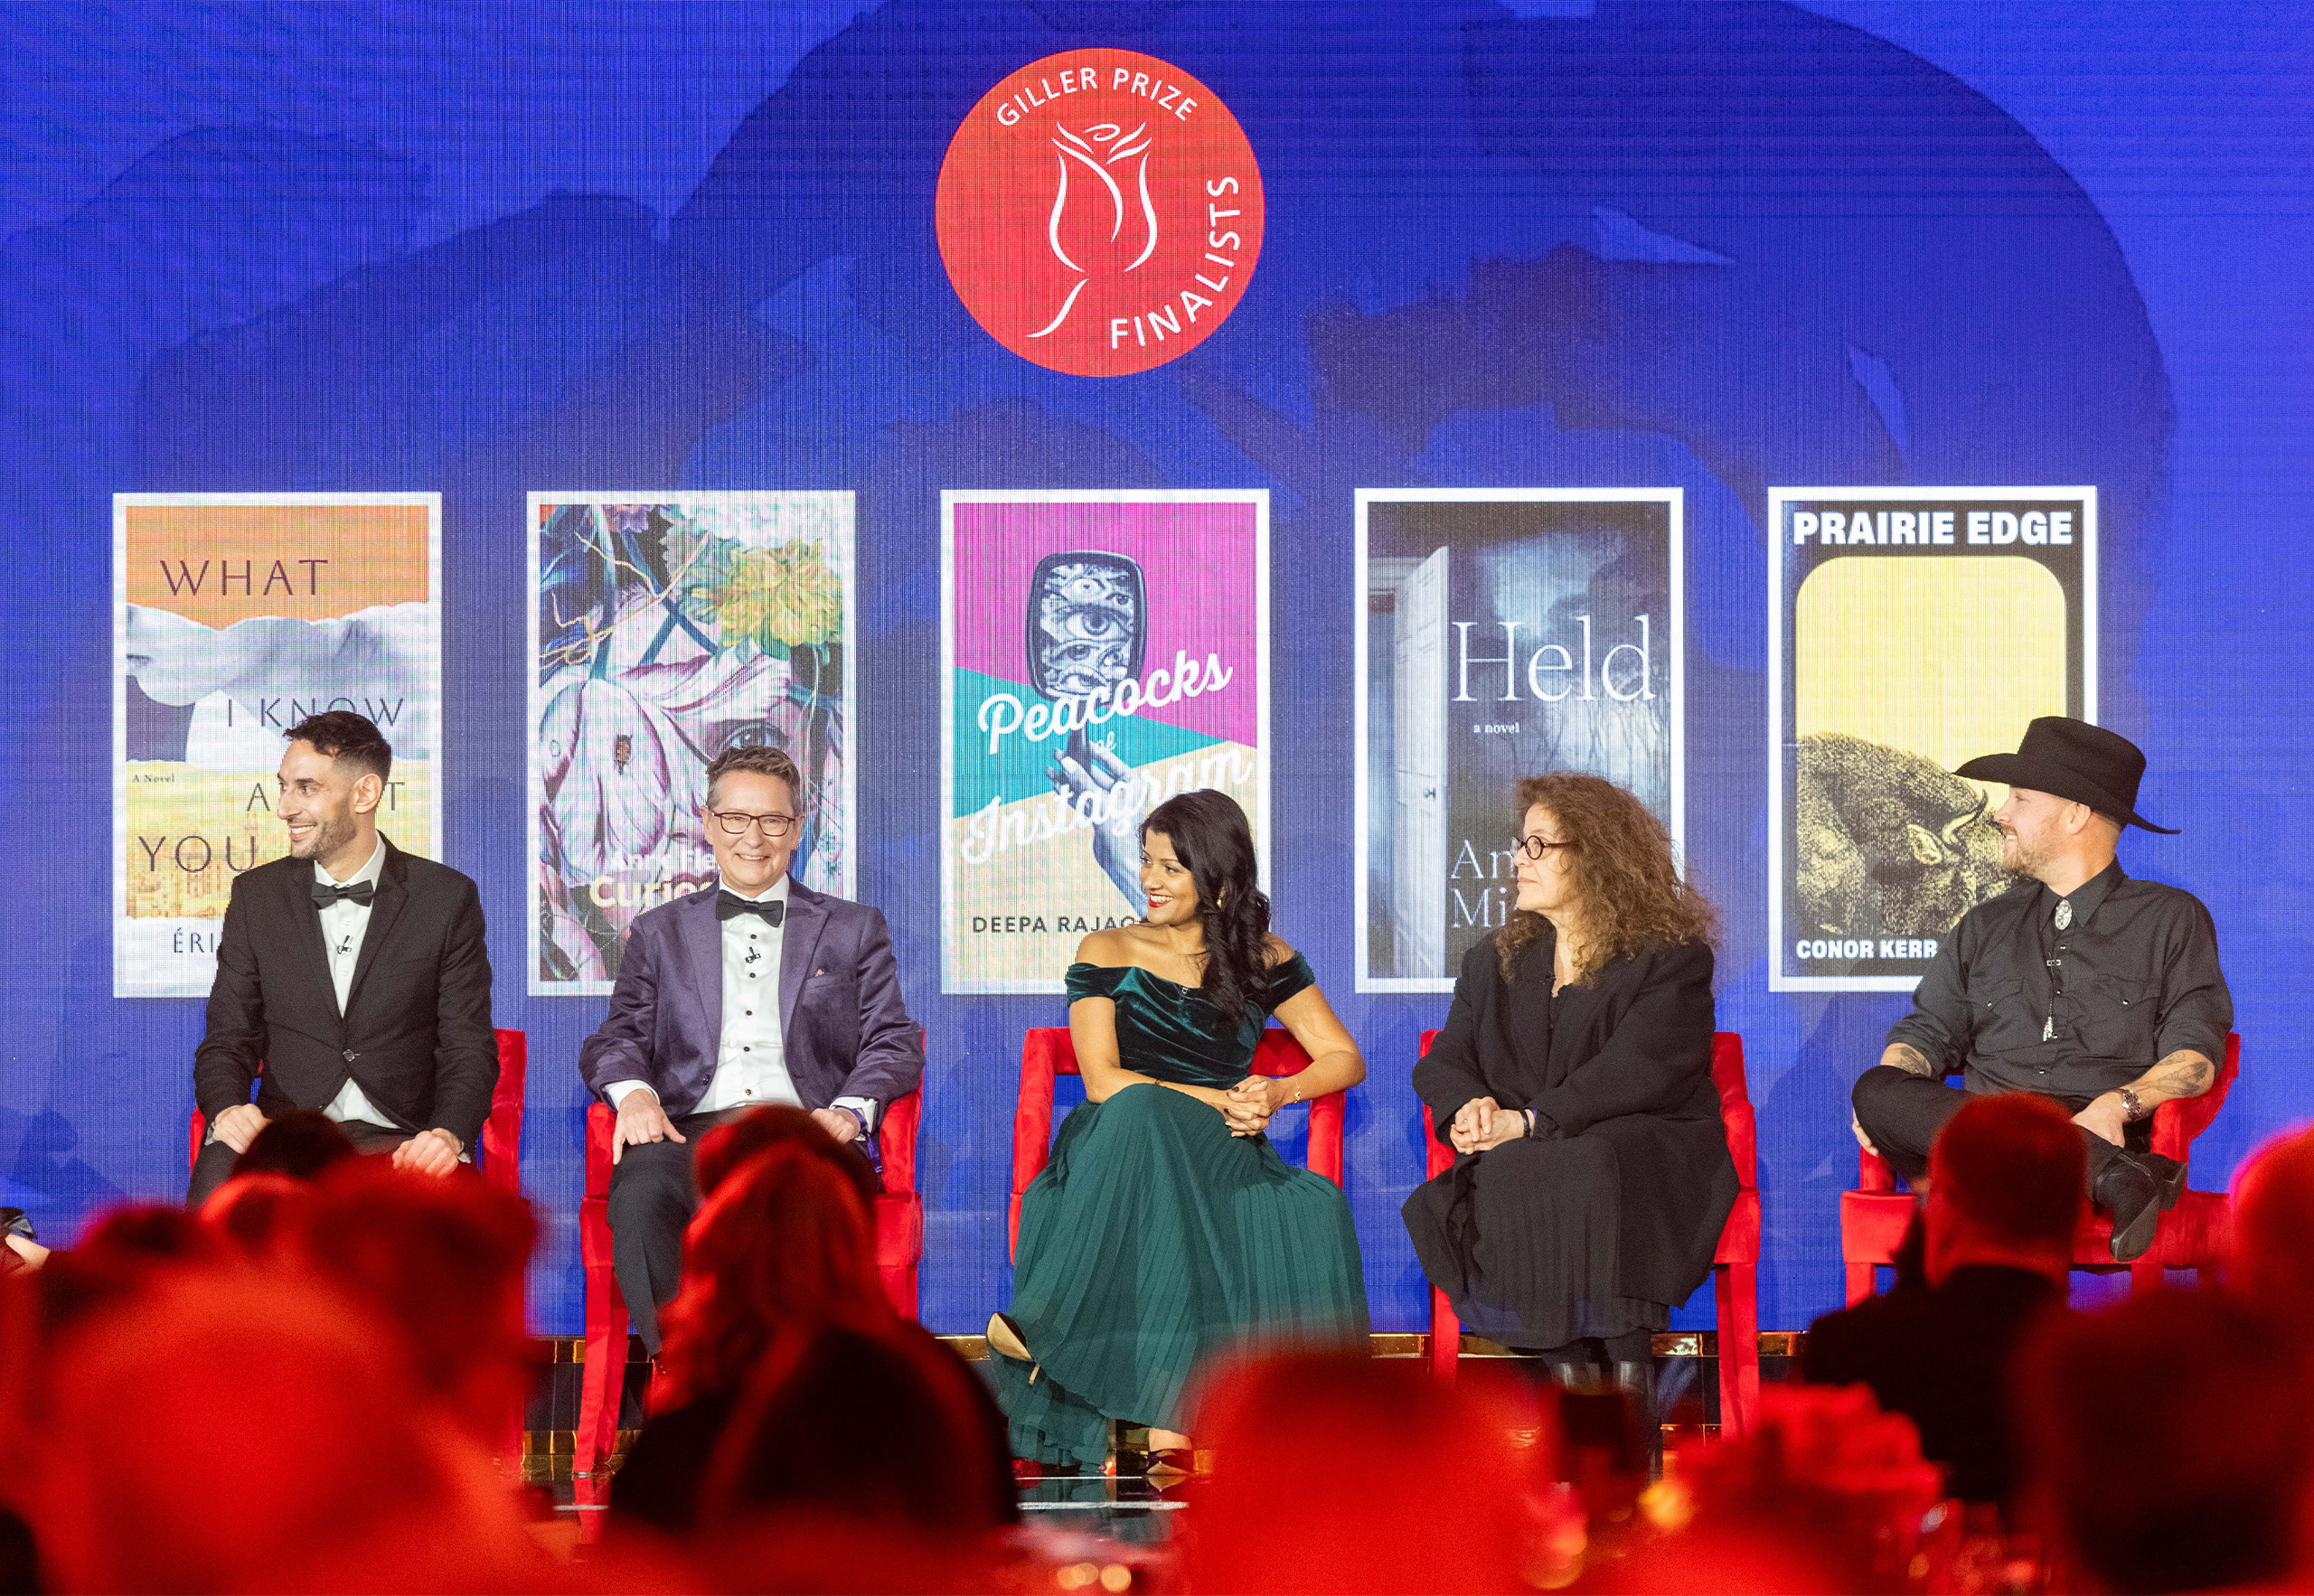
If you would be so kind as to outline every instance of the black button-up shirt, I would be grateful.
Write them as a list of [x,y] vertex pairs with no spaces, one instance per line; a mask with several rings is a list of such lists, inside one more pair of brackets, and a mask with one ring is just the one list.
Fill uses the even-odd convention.
[[[2188,1048],[2216,1063],[2234,1019],[2230,994],[2221,972],[2214,925],[2204,905],[2180,888],[2128,878],[2117,862],[2064,899],[2042,884],[2027,880],[1969,912],[1944,941],[1915,991],[1914,1010],[1890,1029],[1887,1043],[1908,1045],[1947,1071],[1963,1067],[1971,1092],[2025,1090],[2081,1102],[2132,1083],[2164,1056]],[[2071,904],[2070,926],[2061,931],[2054,922],[2060,901]]]

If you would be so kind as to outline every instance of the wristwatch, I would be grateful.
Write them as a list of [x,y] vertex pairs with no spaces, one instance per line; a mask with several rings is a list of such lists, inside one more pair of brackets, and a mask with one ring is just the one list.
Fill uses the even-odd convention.
[[2149,1111],[2144,1108],[2133,1088],[2126,1086],[2118,1090],[2125,1110],[2125,1120],[2129,1122],[2136,1122],[2145,1118]]

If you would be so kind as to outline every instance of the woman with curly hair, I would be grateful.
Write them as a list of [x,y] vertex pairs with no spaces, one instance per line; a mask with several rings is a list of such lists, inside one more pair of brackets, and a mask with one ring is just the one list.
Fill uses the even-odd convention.
[[1737,1188],[1711,1071],[1714,911],[1679,876],[1666,831],[1634,795],[1595,775],[1557,772],[1519,783],[1516,905],[1507,925],[1464,957],[1447,1023],[1412,1077],[1442,1139],[1462,1155],[1449,1170],[1416,1189],[1402,1211],[1423,1269],[1475,1334],[1542,1354],[1563,1380],[1583,1377],[1600,1342],[1620,1385],[1644,1399],[1652,1394],[1650,1338],[1706,1277]]
[[[1022,1197],[1012,1309],[989,1324],[998,1391],[1018,1456],[1050,1465],[1103,1465],[1109,1419],[1149,1426],[1152,1474],[1188,1469],[1181,1394],[1193,1370],[1209,1353],[1250,1343],[1364,1343],[1369,1326],[1359,1254],[1346,1199],[1329,1179],[1284,1164],[1263,1132],[1276,1110],[1359,1084],[1365,1063],[1300,955],[1269,931],[1270,904],[1258,887],[1253,840],[1243,811],[1224,793],[1200,789],[1161,803],[1143,824],[1141,878],[1149,906],[1141,923],[1086,936],[1068,972],[1071,1039],[1087,1097],[1061,1124],[1049,1163]],[[1302,1044],[1312,1062],[1292,1077],[1264,1078],[1246,1073],[1272,1015]]]

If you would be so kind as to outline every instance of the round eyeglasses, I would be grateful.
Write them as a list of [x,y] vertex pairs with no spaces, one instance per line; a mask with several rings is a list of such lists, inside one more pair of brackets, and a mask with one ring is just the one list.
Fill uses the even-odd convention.
[[1542,860],[1549,850],[1556,849],[1572,849],[1576,844],[1569,840],[1547,840],[1538,836],[1530,835],[1516,839],[1514,844],[1517,850],[1531,860]]

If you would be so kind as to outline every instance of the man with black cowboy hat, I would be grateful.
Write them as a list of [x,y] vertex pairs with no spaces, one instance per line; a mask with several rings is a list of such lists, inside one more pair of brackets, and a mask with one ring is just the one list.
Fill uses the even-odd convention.
[[[1892,1028],[1880,1063],[1859,1077],[1852,1095],[1858,1139],[1913,1181],[1924,1176],[1933,1137],[1971,1093],[2036,1092],[2064,1103],[2087,1138],[2089,1197],[2112,1216],[2112,1255],[2124,1263],[2142,1254],[2186,1182],[2185,1165],[2149,1151],[2149,1117],[2161,1101],[2198,1095],[2210,1088],[2233,1013],[2209,912],[2184,890],[2127,878],[2114,857],[2124,825],[2168,833],[2133,811],[2145,757],[2118,734],[2065,717],[2032,720],[2017,753],[1978,757],[1958,767],[1960,776],[2009,784],[2009,795],[1993,818],[2003,834],[2003,866],[2026,879],[1961,917],[1917,986],[1914,1011]],[[1952,1068],[1965,1069],[1965,1091],[1944,1084]]]

